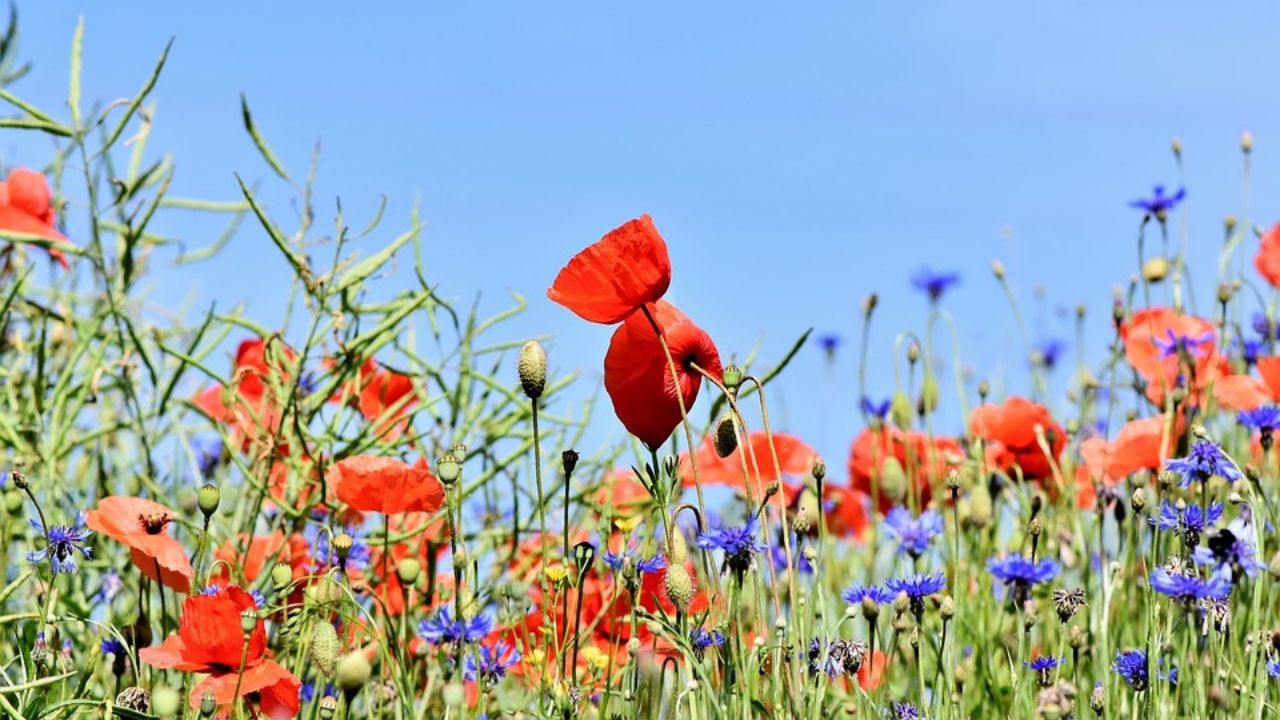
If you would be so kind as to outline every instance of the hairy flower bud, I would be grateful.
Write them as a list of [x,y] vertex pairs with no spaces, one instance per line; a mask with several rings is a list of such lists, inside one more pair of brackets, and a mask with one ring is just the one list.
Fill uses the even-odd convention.
[[315,622],[311,638],[310,657],[315,666],[325,677],[332,678],[336,670],[337,660],[339,649],[339,639],[332,623],[323,618]]
[[686,612],[692,601],[695,590],[694,581],[683,564],[673,563],[668,567],[665,582],[665,589],[668,598],[681,613]]
[[533,400],[540,398],[544,391],[547,375],[547,360],[545,351],[538,341],[529,341],[522,346],[518,356],[518,373],[521,385],[526,396]]

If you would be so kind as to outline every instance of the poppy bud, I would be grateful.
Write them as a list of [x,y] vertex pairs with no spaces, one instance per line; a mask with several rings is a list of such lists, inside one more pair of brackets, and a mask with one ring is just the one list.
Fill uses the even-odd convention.
[[541,344],[536,341],[528,341],[522,347],[518,356],[518,374],[524,392],[531,400],[537,400],[542,394],[545,387],[547,372],[547,363],[546,354]]
[[923,416],[932,413],[937,408],[939,401],[939,386],[936,379],[932,373],[926,373],[923,379],[920,393],[919,406],[920,415]]
[[992,269],[994,277],[998,280],[1003,280],[1005,275],[1005,270],[1001,261],[997,259],[992,261]]
[[1253,136],[1249,130],[1245,130],[1241,132],[1240,142],[1240,146],[1243,153],[1248,154],[1253,150]]
[[447,486],[452,485],[459,478],[461,470],[461,464],[460,459],[451,452],[447,452],[437,460],[437,464],[436,473],[439,480]]
[[151,696],[151,708],[154,714],[161,718],[171,718],[175,716],[180,707],[181,700],[177,692],[171,688],[167,687],[160,687],[155,689]]
[[984,528],[991,523],[993,515],[992,498],[986,486],[980,482],[972,487],[970,494],[970,512],[968,520],[971,527],[978,528]]
[[905,497],[908,487],[908,480],[905,472],[900,462],[894,457],[887,457],[883,463],[880,481],[880,490],[882,497],[896,504]]
[[446,705],[453,708],[459,708],[465,701],[465,689],[461,683],[449,683],[444,686],[442,694],[443,699]]
[[271,578],[277,590],[282,591],[288,587],[291,583],[293,578],[292,569],[287,563],[277,562],[273,567],[271,571]]
[[397,568],[397,575],[402,584],[406,586],[411,586],[417,579],[421,570],[421,564],[416,558],[408,557],[399,561]]
[[197,500],[199,509],[207,520],[215,513],[219,506],[220,502],[220,490],[216,485],[210,484],[205,484],[200,487]]
[[566,477],[571,477],[580,458],[578,453],[574,449],[569,449],[562,452],[561,456],[562,462],[562,468]]
[[1180,158],[1182,154],[1182,148],[1183,150],[1181,139],[1175,136],[1171,141],[1171,150],[1176,158]]
[[691,604],[695,590],[694,582],[684,565],[679,563],[673,563],[668,568],[665,581],[665,586],[667,597],[680,612],[684,613]]
[[335,716],[337,707],[337,700],[332,696],[326,696],[320,701],[319,710],[319,714],[322,720],[330,720]]
[[737,434],[734,419],[730,413],[726,413],[720,420],[716,427],[714,438],[714,448],[718,457],[725,458],[732,454],[737,449]]
[[913,411],[910,400],[906,393],[901,391],[896,391],[891,398],[890,416],[894,424],[901,429],[906,429],[910,428],[912,421]]
[[211,692],[205,692],[201,697],[199,709],[202,717],[208,718],[213,716],[216,709],[216,696]]
[[913,341],[908,344],[906,352],[906,357],[909,363],[914,364],[919,361],[921,352],[919,344]]
[[345,655],[336,663],[335,676],[337,686],[346,693],[352,694],[358,691],[367,683],[372,671],[370,663],[362,651],[356,650]]
[[988,381],[984,379],[980,381],[977,387],[977,390],[980,400],[984,400],[990,394],[990,386]]
[[1168,274],[1170,267],[1168,260],[1162,256],[1153,256],[1146,261],[1143,265],[1142,270],[1143,277],[1147,282],[1152,284],[1161,282]]
[[730,391],[736,390],[741,384],[743,377],[742,371],[736,364],[731,364],[723,368],[722,373],[722,384]]
[[253,610],[246,610],[240,614],[240,625],[245,635],[251,634],[257,626],[258,620],[257,613]]
[[332,624],[326,620],[322,619],[314,624],[311,640],[310,657],[317,668],[326,677],[332,678],[335,672],[339,647],[339,640]]
[[670,553],[670,557],[671,564],[682,564],[687,560],[688,554],[687,542],[683,534],[679,530],[671,533]]
[[875,309],[878,303],[878,295],[873,292],[865,297],[862,303],[862,310],[864,317],[869,317]]
[[23,495],[20,491],[14,490],[9,490],[4,493],[4,503],[7,514],[12,515],[16,515],[22,508],[24,501]]

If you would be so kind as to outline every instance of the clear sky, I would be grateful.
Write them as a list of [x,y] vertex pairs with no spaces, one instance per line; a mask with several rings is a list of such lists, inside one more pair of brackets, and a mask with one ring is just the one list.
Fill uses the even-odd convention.
[[[530,311],[507,330],[514,336],[553,333],[552,365],[584,369],[594,384],[611,330],[586,324],[544,298],[544,291],[569,255],[629,217],[649,211],[667,238],[675,270],[670,297],[713,335],[725,356],[744,355],[759,338],[764,359],[777,358],[806,326],[847,338],[829,375],[817,345],[808,347],[778,387],[781,424],[814,442],[839,467],[858,424],[855,350],[860,298],[880,292],[871,367],[876,396],[890,393],[893,333],[922,328],[928,303],[907,281],[921,264],[961,272],[964,283],[943,302],[959,321],[961,352],[980,377],[1005,372],[1009,391],[1028,390],[1023,350],[988,264],[1003,259],[1037,339],[1072,336],[1061,308],[1090,307],[1094,358],[1107,337],[1110,288],[1134,272],[1137,213],[1126,205],[1158,183],[1178,184],[1169,141],[1178,135],[1185,146],[1188,238],[1199,295],[1210,297],[1223,215],[1241,212],[1240,132],[1248,127],[1256,138],[1251,221],[1269,225],[1278,215],[1280,112],[1274,32],[1280,7],[1266,3],[723,3],[454,3],[136,2],[126,3],[19,2],[23,55],[36,67],[13,91],[64,118],[69,45],[77,16],[85,14],[85,97],[107,100],[134,94],[170,35],[177,41],[155,96],[160,104],[150,152],[171,151],[178,166],[173,195],[236,199],[235,171],[260,182],[274,213],[288,216],[289,200],[240,128],[239,93],[247,93],[259,125],[287,167],[301,176],[315,141],[322,141],[318,208],[326,212],[337,195],[359,227],[385,193],[390,203],[382,231],[363,243],[371,250],[406,228],[410,206],[420,196],[430,268],[446,295],[499,308],[508,289],[529,298]],[[247,223],[219,260],[188,268],[162,267],[154,279],[156,300],[171,306],[188,297],[248,303],[253,316],[270,326],[282,311],[284,262],[257,227]],[[0,142],[3,164],[44,165],[49,141],[10,132]],[[210,243],[222,225],[195,216],[159,229],[199,246]],[[409,280],[404,265],[387,286]]]

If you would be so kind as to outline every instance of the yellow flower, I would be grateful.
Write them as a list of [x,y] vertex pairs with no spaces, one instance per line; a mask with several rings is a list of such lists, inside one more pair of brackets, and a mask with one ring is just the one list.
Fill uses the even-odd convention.
[[614,521],[615,527],[621,532],[625,534],[629,534],[635,530],[642,521],[642,516],[637,514],[633,516],[624,518],[616,518]]
[[543,573],[546,579],[553,584],[558,585],[564,581],[567,576],[567,570],[563,565],[555,564],[544,568]]

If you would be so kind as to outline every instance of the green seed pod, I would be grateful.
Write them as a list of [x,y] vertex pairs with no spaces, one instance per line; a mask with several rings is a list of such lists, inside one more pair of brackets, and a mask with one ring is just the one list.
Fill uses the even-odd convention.
[[335,716],[337,707],[337,699],[331,696],[326,696],[320,701],[319,710],[319,714],[322,720],[330,720]]
[[347,693],[354,693],[360,690],[368,681],[373,671],[369,661],[362,651],[355,651],[345,655],[337,662],[335,670],[336,684],[342,690]]
[[220,490],[216,485],[210,484],[203,484],[198,492],[198,506],[202,513],[206,519],[210,518],[216,511],[220,504]]
[[325,620],[321,620],[314,623],[311,640],[310,656],[317,669],[326,677],[333,678],[336,669],[339,641],[336,631],[331,623]]
[[245,635],[251,634],[255,629],[259,621],[257,613],[253,610],[246,610],[240,614],[240,625]]
[[545,351],[538,341],[528,341],[522,347],[518,356],[518,373],[522,388],[528,398],[534,400],[540,398],[544,391],[547,375],[547,360]]
[[734,364],[730,364],[722,369],[722,382],[728,390],[733,391],[737,389],[741,384],[743,377],[742,369]]
[[407,557],[399,561],[397,568],[397,575],[403,585],[410,586],[416,581],[421,571],[421,563],[415,558]]
[[465,701],[465,688],[459,683],[448,683],[443,689],[442,695],[444,701],[447,706],[455,708],[460,707]]
[[737,449],[738,441],[735,421],[731,413],[725,413],[715,427],[714,446],[717,456],[721,458],[727,458]]
[[215,695],[211,692],[205,692],[201,697],[200,705],[199,709],[202,717],[208,718],[212,717],[217,708]]
[[459,458],[450,451],[441,456],[437,461],[436,474],[439,480],[447,486],[451,486],[459,478],[461,471],[461,462]]
[[286,563],[278,562],[272,567],[271,574],[271,578],[274,585],[278,591],[284,591],[292,583],[293,577],[293,573],[292,568]]
[[676,563],[669,566],[667,571],[665,586],[667,596],[680,612],[686,612],[694,596],[695,588],[693,580],[683,564]]

